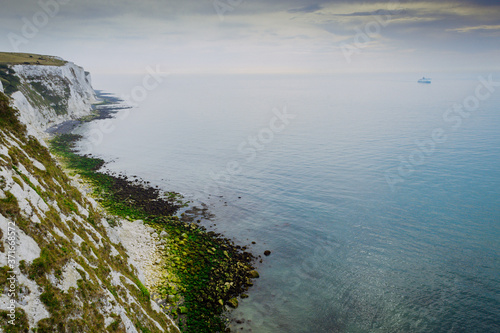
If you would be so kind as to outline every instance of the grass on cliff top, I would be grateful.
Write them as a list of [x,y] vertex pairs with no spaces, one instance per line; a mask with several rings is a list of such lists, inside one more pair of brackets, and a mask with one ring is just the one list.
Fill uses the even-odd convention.
[[21,64],[30,65],[60,66],[64,66],[67,62],[63,60],[58,59],[52,56],[34,54],[24,53],[20,53],[0,52],[0,64],[17,65]]

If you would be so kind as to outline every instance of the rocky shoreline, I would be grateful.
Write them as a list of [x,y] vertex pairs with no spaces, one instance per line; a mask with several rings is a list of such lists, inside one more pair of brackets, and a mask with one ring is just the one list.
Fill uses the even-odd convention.
[[[116,224],[107,228],[111,234],[116,234],[130,254],[129,260],[138,269],[143,284],[149,289],[151,296],[176,322],[182,332],[200,332],[229,331],[224,313],[229,309],[238,306],[238,297],[246,297],[245,293],[253,284],[252,279],[259,277],[253,265],[257,258],[230,240],[199,225],[199,219],[210,215],[206,207],[201,208],[191,207],[180,218],[174,215],[186,204],[178,193],[163,193],[157,188],[150,187],[146,182],[120,175],[103,174],[98,171],[103,165],[105,161],[86,156],[80,156],[73,151],[74,144],[80,137],[69,133],[80,124],[70,122],[51,132],[55,137],[51,142],[52,152],[59,156],[64,166],[79,175],[79,179],[84,181],[87,192],[91,192],[109,214],[116,216]],[[79,123],[111,116],[119,110],[111,106],[102,108],[92,119],[81,119]]]

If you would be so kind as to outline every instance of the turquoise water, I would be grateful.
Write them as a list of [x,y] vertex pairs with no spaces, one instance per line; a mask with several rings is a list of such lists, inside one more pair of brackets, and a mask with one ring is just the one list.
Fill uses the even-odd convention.
[[[243,332],[500,332],[500,87],[489,88],[495,90],[485,99],[486,89],[481,87],[482,99],[467,116],[447,112],[454,103],[474,102],[479,74],[435,74],[431,85],[417,85],[418,75],[399,75],[285,76],[169,76],[130,112],[124,111],[108,123],[92,122],[79,130],[88,137],[82,144],[85,150],[110,161],[108,169],[139,176],[166,190],[180,191],[190,200],[207,203],[216,216],[214,228],[244,245],[256,242],[251,248],[256,254],[273,251],[258,267],[261,277],[231,317],[246,320],[243,324],[232,323],[232,327]],[[142,76],[94,77],[95,88],[128,95],[144,81]],[[275,119],[277,113],[289,115],[285,122]],[[493,72],[493,79],[500,81],[500,75]]]

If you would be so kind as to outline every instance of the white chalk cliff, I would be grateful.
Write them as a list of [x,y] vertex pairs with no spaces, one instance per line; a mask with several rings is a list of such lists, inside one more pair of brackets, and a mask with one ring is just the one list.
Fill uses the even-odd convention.
[[[87,194],[82,186],[63,171],[44,145],[42,132],[48,127],[65,120],[78,118],[91,113],[91,106],[96,100],[89,74],[72,62],[61,66],[19,65],[11,66],[20,80],[18,90],[9,98],[3,94],[3,86],[0,81],[0,331],[7,331],[12,324],[26,332],[134,332],[180,332],[174,323],[149,296],[144,287],[147,283],[141,264],[133,260],[133,257],[144,258],[155,254],[154,230],[137,222],[133,224],[146,234],[144,247],[148,252],[139,257],[128,252],[137,240],[120,238],[131,222],[107,215],[97,203]],[[26,128],[15,120],[16,115]],[[17,116],[14,108],[19,110]]]
[[91,84],[90,74],[80,67],[68,61],[65,65],[61,66],[19,65],[11,66],[20,80],[19,91],[12,94],[13,105],[20,110],[20,120],[27,125],[30,130],[43,131],[52,125],[71,119],[76,119],[90,114],[93,104],[97,102],[96,96]]

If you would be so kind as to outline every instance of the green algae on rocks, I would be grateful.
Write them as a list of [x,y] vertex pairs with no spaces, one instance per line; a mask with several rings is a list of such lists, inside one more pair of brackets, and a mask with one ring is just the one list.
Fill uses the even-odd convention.
[[184,332],[208,333],[229,331],[224,314],[226,310],[238,306],[237,298],[252,286],[251,278],[257,278],[258,274],[253,267],[254,256],[221,235],[216,233],[194,223],[188,223],[175,216],[179,209],[187,205],[177,193],[163,193],[159,190],[143,184],[129,181],[126,176],[117,176],[100,173],[99,168],[104,164],[103,160],[87,156],[81,156],[74,152],[74,144],[81,137],[71,134],[64,134],[55,137],[50,143],[52,152],[60,157],[65,167],[78,174],[91,185],[98,201],[112,214],[130,219],[140,219],[156,229],[159,234],[168,235],[165,239],[164,249],[165,261],[164,266],[171,274],[151,296],[177,321],[180,329]]

